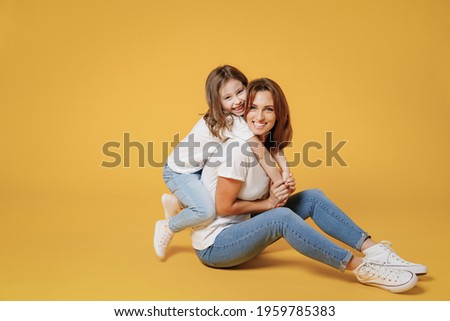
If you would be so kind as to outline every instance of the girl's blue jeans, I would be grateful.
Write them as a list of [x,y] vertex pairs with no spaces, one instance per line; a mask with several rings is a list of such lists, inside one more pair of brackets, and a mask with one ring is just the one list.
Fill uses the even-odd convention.
[[257,215],[246,221],[232,225],[223,230],[216,238],[214,244],[203,250],[197,250],[197,255],[203,263],[211,267],[224,268],[239,265],[253,258],[263,251],[266,247],[282,237],[298,252],[342,271],[344,271],[352,256],[351,252],[338,246],[304,221],[310,217],[322,231],[359,251],[363,242],[370,236],[360,228],[343,212],[319,190],[311,189],[292,195],[284,207],[276,208]]
[[184,229],[206,223],[213,220],[215,216],[215,205],[204,185],[200,180],[201,176],[201,170],[197,172],[189,174],[181,174],[174,171],[166,164],[163,170],[163,179],[169,189],[178,199],[182,203],[184,207],[179,213],[170,219],[169,224],[169,228],[174,232],[178,232]]

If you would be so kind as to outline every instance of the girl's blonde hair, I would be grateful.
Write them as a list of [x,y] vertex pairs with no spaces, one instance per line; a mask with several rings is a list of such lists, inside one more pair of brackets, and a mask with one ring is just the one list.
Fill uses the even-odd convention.
[[240,81],[246,88],[248,84],[248,81],[245,75],[238,69],[229,65],[224,65],[216,68],[210,73],[206,81],[205,89],[206,93],[206,98],[209,109],[203,117],[211,133],[215,136],[221,138],[223,130],[226,129],[231,130],[233,123],[232,117],[226,117],[231,114],[223,111],[219,91],[229,80],[234,79]]
[[285,96],[280,86],[273,80],[266,78],[262,78],[251,81],[247,90],[247,98],[246,109],[244,115],[246,117],[254,100],[257,93],[263,91],[269,91],[272,95],[274,103],[274,109],[276,117],[276,121],[274,126],[269,133],[263,143],[268,150],[273,154],[280,150],[284,149],[292,140],[293,132],[290,119],[289,107]]

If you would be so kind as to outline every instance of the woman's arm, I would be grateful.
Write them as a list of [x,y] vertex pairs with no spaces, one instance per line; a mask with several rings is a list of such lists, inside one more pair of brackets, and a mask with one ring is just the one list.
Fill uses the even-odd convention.
[[242,186],[243,182],[238,180],[219,176],[218,179],[216,191],[216,210],[217,214],[222,216],[233,215],[251,214],[263,212],[271,209],[275,207],[283,200],[287,198],[288,194],[286,187],[283,180],[278,181],[271,186],[269,197],[263,200],[247,201],[238,199],[239,192]]

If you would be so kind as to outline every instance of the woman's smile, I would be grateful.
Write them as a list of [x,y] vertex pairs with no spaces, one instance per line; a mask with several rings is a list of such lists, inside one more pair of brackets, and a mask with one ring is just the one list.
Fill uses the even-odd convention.
[[274,105],[273,98],[271,92],[267,91],[258,91],[250,105],[246,118],[247,123],[253,133],[261,138],[268,134],[274,126],[276,121],[276,115],[274,109]]
[[256,121],[252,121],[252,123],[257,130],[258,128],[258,130],[263,128],[266,124],[267,126],[267,122],[263,122],[263,123]]

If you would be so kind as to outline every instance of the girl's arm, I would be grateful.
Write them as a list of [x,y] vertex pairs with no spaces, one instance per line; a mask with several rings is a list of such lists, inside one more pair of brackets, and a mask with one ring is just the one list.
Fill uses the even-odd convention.
[[238,199],[239,192],[242,186],[243,182],[238,180],[219,176],[218,179],[216,191],[216,213],[221,216],[260,213],[276,207],[286,196],[286,187],[283,180],[278,181],[271,186],[269,197],[265,199],[252,201],[246,201]]
[[275,160],[259,139],[255,136],[247,140],[252,149],[253,153],[257,156],[259,163],[262,167],[273,183],[284,179],[282,175],[276,165],[277,162],[283,170],[287,167],[287,162],[283,154],[280,150],[281,156],[279,154],[275,157],[280,159]]
[[274,156],[275,159],[280,167],[280,168],[282,172],[282,177],[285,182],[289,179],[291,175],[289,166],[285,156],[282,150],[278,150],[278,151]]

